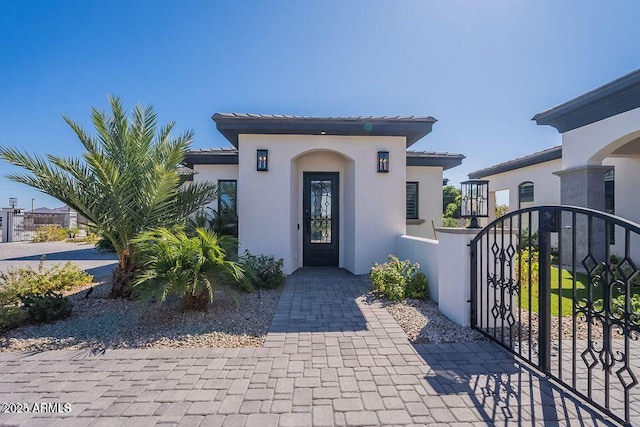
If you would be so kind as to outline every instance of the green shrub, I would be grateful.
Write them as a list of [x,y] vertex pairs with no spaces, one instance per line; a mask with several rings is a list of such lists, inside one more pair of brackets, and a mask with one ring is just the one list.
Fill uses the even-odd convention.
[[455,218],[447,217],[443,217],[442,222],[442,227],[453,228],[459,227],[459,223],[458,222]]
[[[626,307],[625,295],[620,295],[611,299],[611,310],[614,316],[624,319]],[[630,322],[640,326],[640,295],[635,294],[631,296],[630,301],[631,311],[629,317]],[[604,303],[603,299],[596,299],[593,304],[594,308],[599,311],[603,310]]]
[[184,231],[175,231],[161,228],[148,232],[142,233],[133,240],[142,266],[142,271],[134,281],[134,291],[142,297],[164,302],[169,295],[176,295],[182,298],[185,309],[206,309],[207,305],[213,301],[215,287],[219,285],[232,285],[244,287],[250,286],[240,265],[225,259],[224,239],[210,231],[202,228],[195,228],[195,237],[188,237]]
[[516,278],[519,279],[522,287],[526,287],[530,285],[529,280],[529,267],[531,270],[530,276],[531,278],[531,284],[536,285],[538,284],[539,276],[539,252],[534,248],[529,246],[522,249],[519,255],[516,255]]
[[15,328],[23,324],[27,321],[27,316],[24,310],[20,306],[16,305],[9,306],[0,306],[0,332],[11,329]]
[[32,242],[43,242],[62,241],[66,239],[68,234],[67,229],[64,228],[58,225],[45,225],[36,228]]
[[7,272],[0,272],[0,307],[12,306],[18,304],[20,299],[19,295],[45,295],[48,291],[55,292],[66,291],[85,284],[91,283],[93,277],[85,272],[76,265],[70,262],[63,265],[56,265],[50,268],[45,268],[43,263],[44,256],[37,271],[33,270],[31,267],[21,268],[17,270],[11,270]]
[[276,260],[274,256],[258,255],[254,255],[246,251],[239,259],[239,261],[253,285],[257,288],[274,289],[283,285],[285,277],[283,271],[283,259]]
[[67,237],[71,239],[75,239],[79,231],[79,229],[76,225],[75,227],[71,227],[66,229]]
[[69,317],[72,312],[72,305],[68,298],[64,297],[60,294],[48,290],[44,295],[34,294],[28,294],[19,297],[24,308],[27,312],[29,319],[34,322],[41,323],[46,323]]
[[425,297],[427,292],[427,281],[426,277],[422,272],[418,272],[411,278],[407,282],[405,290],[405,297],[408,298],[419,299]]
[[396,257],[389,255],[387,262],[382,264],[375,263],[370,272],[372,284],[374,290],[383,294],[391,300],[396,301],[406,298],[424,298],[428,295],[427,292],[428,286],[426,277],[420,270],[419,264],[408,261],[409,260],[401,261]]

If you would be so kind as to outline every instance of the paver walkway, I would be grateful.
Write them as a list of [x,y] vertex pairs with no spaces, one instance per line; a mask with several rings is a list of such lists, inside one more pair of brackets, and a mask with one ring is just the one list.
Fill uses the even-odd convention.
[[362,279],[338,269],[303,269],[289,277],[264,347],[252,349],[118,350],[95,353],[89,351],[0,354],[0,402],[38,402],[71,403],[71,411],[58,413],[0,414],[0,424],[51,425],[211,425],[237,426],[434,425],[610,425],[594,411],[514,360],[509,354],[490,343],[411,346],[402,330],[383,307],[365,300],[366,286]]

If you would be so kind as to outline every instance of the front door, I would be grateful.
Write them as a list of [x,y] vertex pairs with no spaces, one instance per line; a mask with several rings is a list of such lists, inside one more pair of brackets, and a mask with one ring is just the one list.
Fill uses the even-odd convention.
[[338,172],[304,172],[303,177],[303,215],[304,219],[303,244],[303,266],[338,266],[338,227],[339,223],[338,212],[338,197],[339,176]]

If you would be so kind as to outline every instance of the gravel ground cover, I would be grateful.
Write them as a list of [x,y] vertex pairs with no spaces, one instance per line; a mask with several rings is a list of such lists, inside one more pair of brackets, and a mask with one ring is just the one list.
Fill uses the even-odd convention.
[[[29,351],[93,349],[98,350],[109,348],[153,348],[258,347],[262,346],[278,302],[281,289],[249,293],[236,293],[224,288],[216,290],[214,304],[205,312],[182,311],[180,300],[174,299],[162,305],[146,302],[107,298],[109,284],[105,281],[87,287],[75,290],[69,296],[74,305],[72,317],[49,324],[28,325],[7,332],[0,336],[0,351]],[[89,287],[95,288],[86,298]]]
[[[431,300],[409,299],[397,302],[389,300],[385,297],[371,291],[367,296],[369,301],[374,301],[382,304],[406,333],[410,341],[414,343],[425,344],[453,343],[462,342],[488,341],[483,335],[473,329],[456,324],[439,311],[437,304]],[[361,277],[371,288],[371,282],[368,275],[362,275]]]
[[[522,320],[521,327],[518,328],[519,313],[515,312],[516,322],[510,330],[514,340],[518,338],[519,330],[523,339],[527,339],[528,336],[537,337],[539,326],[539,315],[535,312],[530,313],[523,308],[521,314]],[[567,340],[574,338],[574,320],[572,316],[562,316],[559,321],[558,316],[552,316],[550,322],[551,339],[556,340],[560,339]],[[578,340],[586,340],[589,336],[589,323],[584,315],[578,314],[575,319],[575,338]],[[603,336],[603,324],[597,318],[592,319],[591,335],[591,339],[601,339]],[[615,340],[623,340],[625,336],[620,328],[616,327],[611,327],[611,337]],[[632,339],[637,340],[640,338],[640,334],[637,329],[632,326],[630,328],[630,335]],[[529,314],[532,318],[529,324]],[[510,335],[508,331],[504,335],[506,336]],[[499,327],[496,332],[499,333],[500,329]]]
[[403,329],[409,338],[414,343],[434,343],[432,344],[464,342],[485,341],[487,340],[478,332],[468,327],[461,326],[453,322],[440,312],[436,303],[430,300],[408,299],[400,302],[382,301],[387,310]]

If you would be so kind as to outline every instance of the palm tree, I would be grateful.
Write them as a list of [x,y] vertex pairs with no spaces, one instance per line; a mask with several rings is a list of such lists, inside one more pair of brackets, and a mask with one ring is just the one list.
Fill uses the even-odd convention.
[[194,237],[189,237],[183,230],[175,231],[161,228],[139,234],[134,241],[139,247],[138,256],[143,259],[143,268],[134,281],[134,289],[142,296],[163,303],[170,294],[182,297],[185,309],[205,309],[213,300],[215,287],[219,285],[235,285],[247,291],[252,287],[239,264],[225,259],[226,249],[232,241],[223,237],[219,237],[211,231],[203,228],[195,228]]
[[129,119],[119,97],[109,97],[111,111],[109,115],[93,107],[91,117],[97,135],[90,135],[78,124],[65,116],[64,120],[71,127],[86,150],[81,158],[73,158],[32,154],[16,148],[0,147],[0,157],[25,171],[9,175],[9,179],[35,188],[65,203],[94,224],[100,234],[112,244],[119,257],[119,264],[113,273],[111,295],[115,297],[128,296],[131,289],[129,284],[137,267],[132,264],[133,239],[138,233],[155,228],[169,226],[184,221],[186,217],[214,199],[216,195],[215,185],[200,183],[183,184],[178,169],[193,139],[191,130],[175,138],[170,137],[174,122],[159,128],[153,106],[137,106]]

